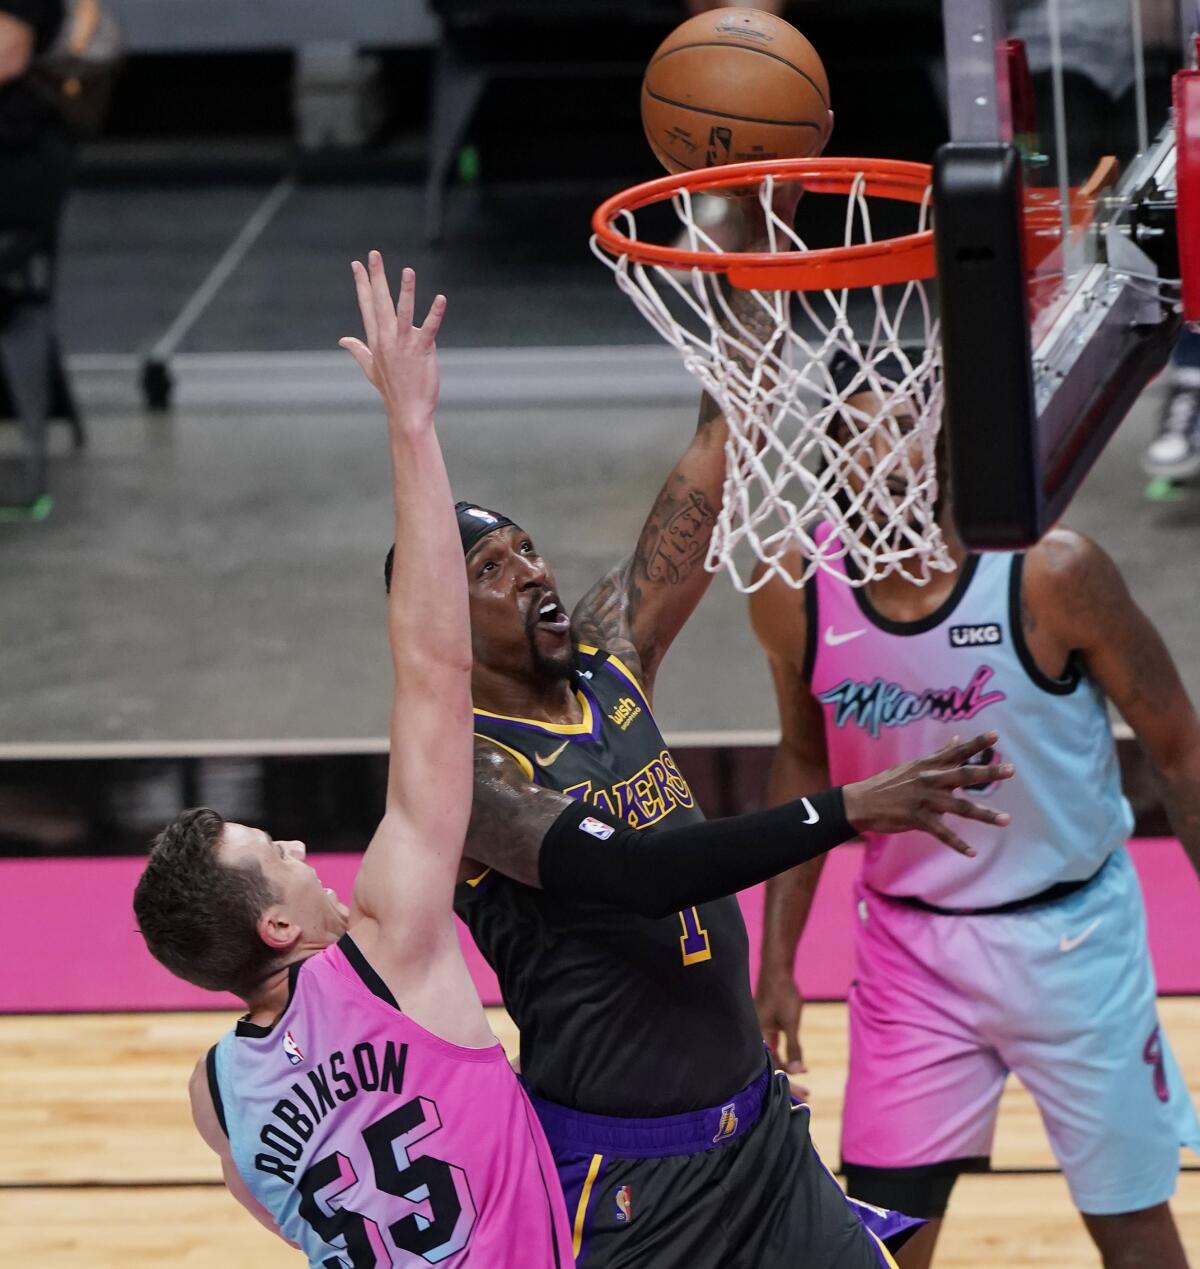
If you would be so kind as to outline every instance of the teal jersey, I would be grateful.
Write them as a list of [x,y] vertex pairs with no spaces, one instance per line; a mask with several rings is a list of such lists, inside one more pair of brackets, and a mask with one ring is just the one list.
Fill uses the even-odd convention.
[[[691,908],[669,918],[649,919],[608,905],[566,901],[489,872],[458,887],[455,907],[499,978],[506,1006],[521,1030],[521,1071],[531,1090],[542,1098],[594,1114],[642,1118],[677,1114],[717,1104],[758,1075],[764,1057],[749,985],[748,940],[737,900],[731,897]],[[580,672],[575,685],[583,716],[578,724],[560,725],[475,711],[476,733],[509,754],[532,782],[595,804],[636,828],[691,823],[703,817],[658,728],[639,682],[615,656],[578,644]]]

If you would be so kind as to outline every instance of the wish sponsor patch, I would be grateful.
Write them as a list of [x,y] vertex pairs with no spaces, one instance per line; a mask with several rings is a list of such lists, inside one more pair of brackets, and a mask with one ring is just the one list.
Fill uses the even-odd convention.
[[606,840],[612,836],[615,831],[613,827],[589,815],[579,822],[579,828],[585,832],[600,840]]

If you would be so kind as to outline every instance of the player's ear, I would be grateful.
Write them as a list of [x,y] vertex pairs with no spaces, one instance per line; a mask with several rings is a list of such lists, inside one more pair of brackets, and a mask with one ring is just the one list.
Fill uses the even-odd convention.
[[300,927],[289,918],[284,908],[276,904],[265,909],[258,919],[256,926],[259,936],[267,946],[279,952],[286,951],[296,943],[301,933]]

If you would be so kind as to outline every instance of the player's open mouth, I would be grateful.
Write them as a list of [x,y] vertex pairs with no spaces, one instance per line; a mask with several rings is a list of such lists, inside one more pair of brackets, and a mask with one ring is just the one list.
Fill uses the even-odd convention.
[[565,635],[569,629],[570,623],[570,617],[561,606],[555,596],[550,595],[541,601],[536,611],[535,628],[557,635]]

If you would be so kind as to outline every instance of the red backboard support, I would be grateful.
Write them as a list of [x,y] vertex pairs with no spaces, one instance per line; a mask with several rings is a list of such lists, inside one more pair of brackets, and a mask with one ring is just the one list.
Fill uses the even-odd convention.
[[1176,127],[1177,207],[1180,269],[1184,317],[1189,322],[1200,322],[1200,69],[1177,71],[1173,83],[1173,103]]

